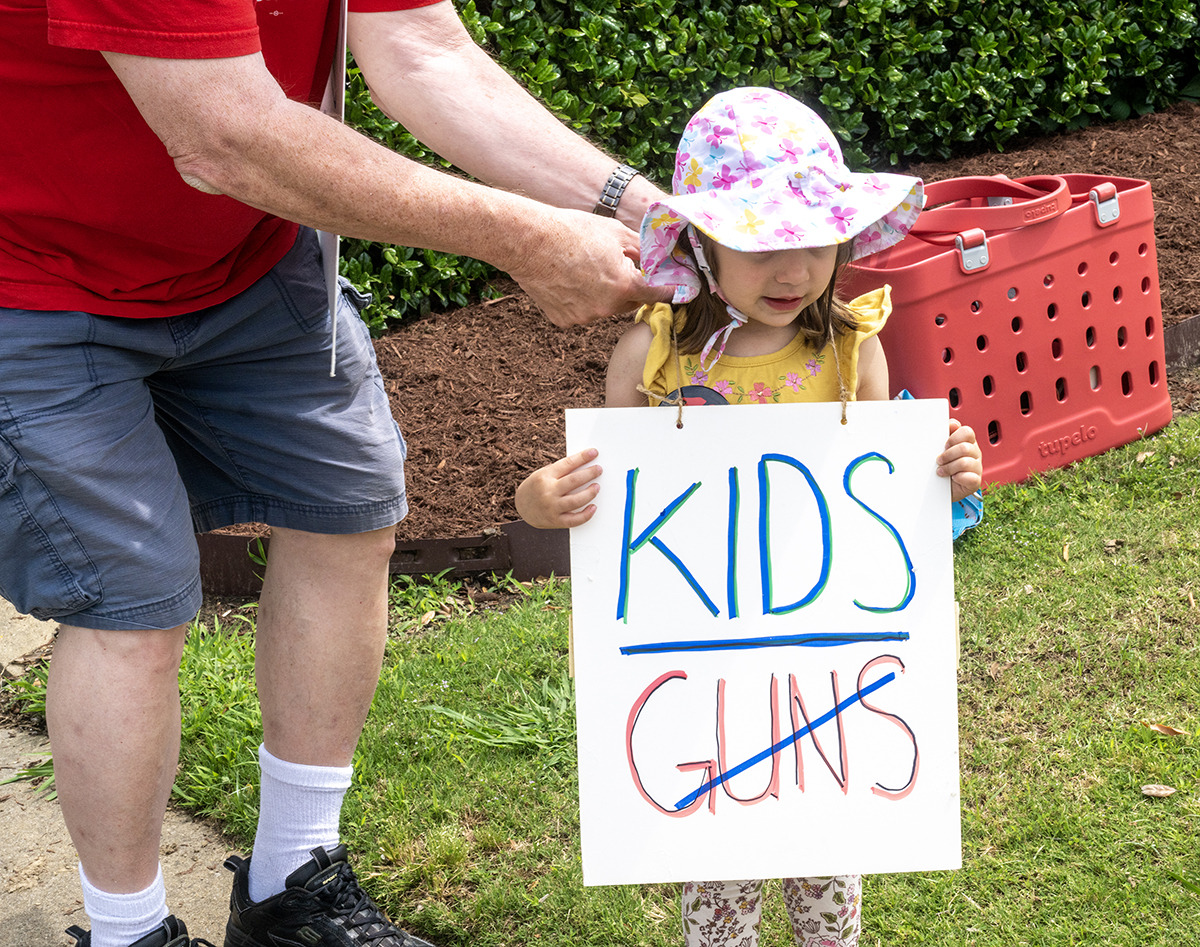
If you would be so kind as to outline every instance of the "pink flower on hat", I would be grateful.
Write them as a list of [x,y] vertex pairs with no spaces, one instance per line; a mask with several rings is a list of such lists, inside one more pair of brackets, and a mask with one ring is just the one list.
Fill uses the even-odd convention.
[[831,207],[830,215],[826,220],[826,222],[833,224],[840,233],[845,233],[856,212],[855,208],[845,208],[838,206]]
[[722,165],[719,173],[714,173],[712,180],[712,187],[727,190],[731,188],[739,179],[735,172],[727,165]]
[[802,154],[802,147],[791,140],[791,139],[785,138],[779,142],[781,156],[792,163],[798,163]]
[[724,127],[711,124],[710,129],[704,140],[717,147],[721,146],[725,138],[735,134],[735,130],[730,127]]
[[781,237],[788,242],[798,240],[803,231],[802,229],[788,221],[782,221],[779,228],[774,231],[775,235]]

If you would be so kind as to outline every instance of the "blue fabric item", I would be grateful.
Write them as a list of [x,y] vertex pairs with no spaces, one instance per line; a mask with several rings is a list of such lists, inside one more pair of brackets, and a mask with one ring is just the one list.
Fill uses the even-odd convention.
[[[978,525],[983,517],[983,496],[981,491],[977,491],[973,494],[952,504],[952,539],[957,540],[965,531]],[[902,389],[893,400],[915,400],[914,396],[906,389]]]
[[202,603],[195,532],[246,521],[327,534],[357,533],[390,526],[404,517],[407,506],[403,475],[405,445],[392,416],[367,329],[345,293],[336,312],[341,328],[336,379],[329,376],[330,317],[316,239],[304,229],[293,248],[267,276],[231,301],[194,314],[155,319],[101,317],[79,312],[36,312],[0,308],[0,594],[34,617],[105,630],[169,628],[190,621]]

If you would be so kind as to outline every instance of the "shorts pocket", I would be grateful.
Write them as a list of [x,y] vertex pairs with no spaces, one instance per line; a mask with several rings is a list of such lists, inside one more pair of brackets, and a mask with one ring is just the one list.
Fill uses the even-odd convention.
[[20,611],[41,619],[52,619],[76,613],[102,600],[102,588],[98,571],[60,510],[52,494],[35,474],[27,468],[8,440],[0,434],[0,593]]

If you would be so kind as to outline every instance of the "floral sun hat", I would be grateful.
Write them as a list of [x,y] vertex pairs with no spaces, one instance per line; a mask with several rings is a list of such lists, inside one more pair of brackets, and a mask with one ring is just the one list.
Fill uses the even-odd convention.
[[671,197],[649,206],[641,225],[641,261],[648,285],[675,287],[674,303],[690,302],[699,292],[700,275],[677,245],[689,223],[725,247],[742,251],[760,251],[828,246],[856,239],[854,259],[897,244],[910,230],[925,202],[920,178],[888,173],[854,173],[846,168],[836,137],[815,112],[790,96],[770,88],[738,88],[713,96],[688,123],[677,150]]

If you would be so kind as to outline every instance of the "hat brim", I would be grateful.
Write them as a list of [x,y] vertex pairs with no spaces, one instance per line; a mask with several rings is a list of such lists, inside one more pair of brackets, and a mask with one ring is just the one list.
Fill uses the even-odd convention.
[[833,197],[810,204],[790,196],[786,213],[774,216],[770,222],[756,214],[753,207],[763,201],[763,191],[753,188],[706,189],[692,193],[673,195],[648,207],[641,229],[642,267],[649,285],[678,287],[676,303],[693,299],[700,282],[688,259],[676,250],[678,240],[689,223],[724,247],[747,252],[830,246],[855,240],[854,259],[884,250],[904,239],[922,210],[924,195],[921,179],[892,173],[865,174],[847,173]]

